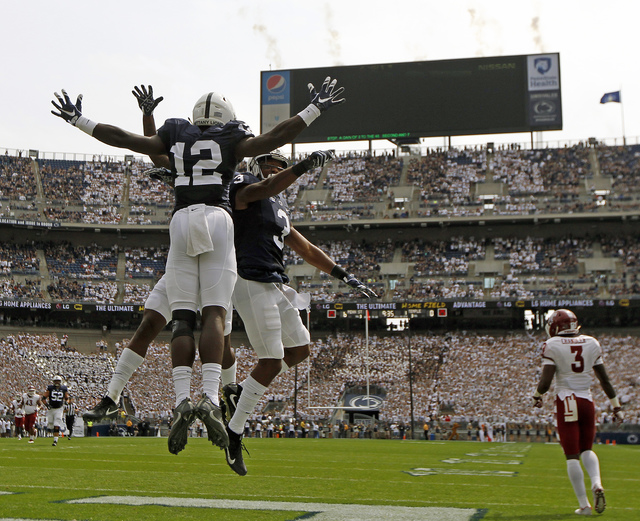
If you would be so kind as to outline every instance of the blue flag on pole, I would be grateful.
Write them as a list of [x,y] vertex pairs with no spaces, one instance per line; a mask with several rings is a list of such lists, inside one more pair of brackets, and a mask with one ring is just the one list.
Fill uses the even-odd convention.
[[620,90],[615,92],[605,93],[602,97],[600,101],[601,105],[602,104],[610,102],[614,102],[621,103],[621,94]]

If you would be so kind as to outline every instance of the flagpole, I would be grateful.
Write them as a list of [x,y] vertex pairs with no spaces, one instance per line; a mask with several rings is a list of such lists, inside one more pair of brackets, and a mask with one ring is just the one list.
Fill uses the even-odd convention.
[[620,86],[620,97],[621,117],[622,127],[623,141],[623,145],[626,146],[626,135],[625,128],[624,115],[624,111],[622,99],[622,89]]

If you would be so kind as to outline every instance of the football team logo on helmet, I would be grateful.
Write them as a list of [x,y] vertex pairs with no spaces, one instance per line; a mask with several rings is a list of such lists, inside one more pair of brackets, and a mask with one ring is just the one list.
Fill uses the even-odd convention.
[[286,86],[286,81],[285,77],[279,74],[275,74],[271,76],[267,79],[266,87],[268,91],[273,94],[280,94],[285,90]]
[[577,334],[581,327],[576,316],[572,311],[565,309],[561,309],[555,311],[549,318],[545,327],[547,333],[549,337],[555,336],[562,332],[566,334]]

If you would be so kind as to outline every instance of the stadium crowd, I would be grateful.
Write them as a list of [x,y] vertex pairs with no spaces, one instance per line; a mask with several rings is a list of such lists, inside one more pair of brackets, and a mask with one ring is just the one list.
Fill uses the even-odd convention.
[[[406,332],[382,336],[351,333],[330,334],[312,340],[310,361],[299,365],[296,391],[295,371],[291,370],[276,379],[260,402],[251,422],[261,421],[263,414],[286,420],[295,416],[325,425],[341,420],[334,407],[340,405],[344,394],[355,390],[363,394],[368,384],[385,398],[380,410],[380,421],[387,425],[406,425],[410,422],[412,397],[415,420],[421,422],[448,416],[455,421],[466,423],[550,423],[552,419],[551,400],[541,411],[532,407],[531,394],[538,376],[543,336],[523,333],[494,334],[448,333],[442,335]],[[62,375],[80,409],[89,409],[104,392],[115,366],[115,355],[102,350],[82,355],[53,334],[17,333],[0,339],[0,345],[4,355],[0,364],[0,376],[6,384],[0,392],[0,401],[7,406],[16,393],[23,392],[30,384],[43,391],[56,373]],[[130,381],[125,391],[139,418],[148,418],[158,422],[170,419],[173,390],[167,383],[171,378],[169,344],[153,342],[143,364]],[[636,370],[640,365],[640,338],[627,335],[598,334],[613,383],[624,406],[627,423],[640,423],[640,380]],[[255,354],[246,345],[236,346],[237,380],[241,382],[255,364]],[[599,423],[610,421],[609,401],[597,384],[593,387]],[[191,390],[200,389],[201,368],[195,364]],[[413,397],[409,395],[409,347],[411,351]],[[127,344],[117,345],[118,352]]]
[[[528,237],[499,237],[480,239],[453,236],[446,240],[415,239],[406,241],[379,240],[375,241],[353,240],[321,241],[317,244],[348,270],[375,286],[374,290],[384,298],[526,298],[546,295],[586,295],[590,298],[629,297],[640,293],[637,271],[640,255],[640,237],[633,235],[602,235],[580,238],[566,235],[552,238]],[[11,299],[31,296],[35,299],[65,300],[110,303],[143,303],[156,280],[163,275],[168,245],[153,247],[104,247],[92,244],[78,246],[65,242],[32,243],[6,243],[0,250],[0,297]],[[337,281],[313,270],[302,275],[293,275],[292,286],[312,294],[312,300],[325,301],[352,295]],[[487,272],[477,271],[478,262],[493,262],[491,287],[484,285]],[[304,263],[294,251],[286,249],[285,262],[287,266],[298,266]],[[589,270],[584,267],[593,258],[611,261],[607,266]],[[123,280],[116,280],[119,271],[124,274]]]
[[[343,152],[336,161],[321,171],[310,173],[303,183],[296,183],[286,193],[295,220],[319,221],[418,217],[478,217],[484,215],[516,215],[587,212],[640,209],[638,172],[640,145],[612,147],[599,145],[593,148],[581,143],[570,147],[527,150],[516,147],[495,148],[475,147],[426,150],[421,156]],[[95,158],[89,161],[55,160],[36,160],[4,154],[0,163],[0,199],[15,208],[17,203],[34,201],[40,185],[46,202],[41,209],[32,204],[25,208],[35,220],[64,221],[104,224],[166,225],[170,216],[172,197],[169,187],[147,178],[143,172],[152,165],[136,160],[117,161],[112,158]],[[503,185],[502,193],[493,196],[488,206],[476,195],[474,187],[486,181]],[[599,176],[611,180],[612,192],[605,196],[596,196],[594,179]],[[410,187],[416,188],[399,198],[393,193]]]

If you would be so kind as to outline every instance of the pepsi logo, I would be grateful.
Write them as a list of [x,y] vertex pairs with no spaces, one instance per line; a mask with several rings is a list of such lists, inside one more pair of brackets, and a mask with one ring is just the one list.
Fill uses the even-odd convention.
[[267,80],[267,85],[266,83],[267,90],[271,93],[278,94],[284,91],[286,87],[286,80],[282,75],[276,74],[271,76]]

